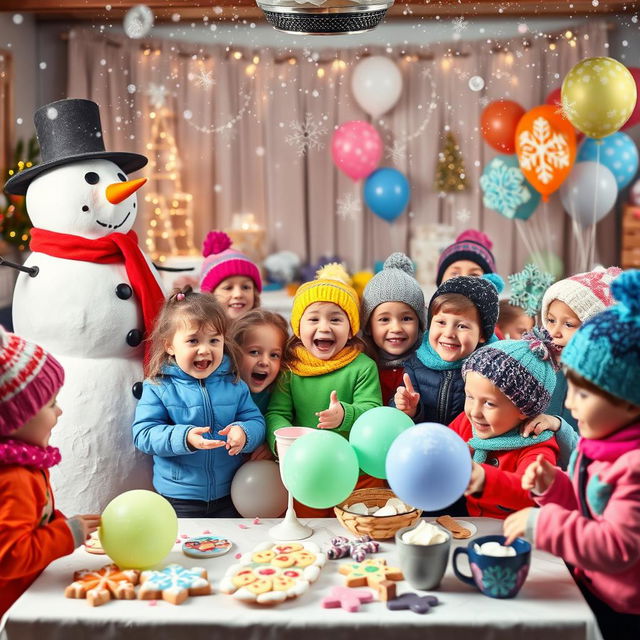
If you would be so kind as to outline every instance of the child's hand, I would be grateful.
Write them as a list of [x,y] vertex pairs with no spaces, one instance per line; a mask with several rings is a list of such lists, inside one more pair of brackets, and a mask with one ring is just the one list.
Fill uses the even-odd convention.
[[558,469],[552,465],[542,454],[539,454],[535,462],[530,464],[525,471],[521,480],[521,485],[524,490],[531,491],[537,494],[542,494],[550,487],[554,480]]
[[195,427],[190,429],[187,435],[187,443],[194,449],[199,449],[204,450],[217,448],[225,446],[225,442],[221,440],[209,439],[202,437],[202,434],[210,431],[210,427]]
[[485,481],[485,472],[483,466],[475,462],[472,462],[472,470],[471,477],[469,483],[465,492],[465,496],[480,492],[483,490]]
[[236,424],[230,425],[219,431],[219,435],[226,435],[228,440],[224,443],[228,451],[229,455],[237,455],[242,450],[246,443],[246,435],[243,428]]
[[263,443],[256,448],[250,455],[249,459],[250,461],[259,460],[274,460],[274,456],[266,443]]
[[337,393],[335,390],[330,393],[330,401],[328,409],[315,413],[319,420],[318,425],[318,429],[334,429],[340,426],[344,418],[344,410],[338,399]]
[[420,397],[419,393],[415,392],[409,375],[406,372],[403,376],[404,387],[402,386],[398,387],[394,397],[394,402],[397,408],[412,418],[415,416]]
[[528,519],[533,507],[529,507],[518,511],[508,516],[505,520],[503,526],[503,533],[506,538],[503,546],[510,546],[516,538],[524,536],[526,532]]
[[86,540],[100,525],[100,514],[86,514],[74,516],[74,519],[81,523],[83,531],[83,539]]
[[534,438],[541,434],[543,431],[548,430],[556,432],[561,428],[561,420],[554,416],[543,414],[538,416],[530,419],[521,427],[521,433],[522,437],[527,437],[532,434]]

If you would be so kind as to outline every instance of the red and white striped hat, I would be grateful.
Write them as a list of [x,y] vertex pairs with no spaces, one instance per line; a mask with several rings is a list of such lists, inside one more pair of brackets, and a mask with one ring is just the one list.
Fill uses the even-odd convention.
[[41,410],[62,386],[64,381],[64,370],[58,361],[41,347],[5,330],[0,325],[0,436],[8,436],[24,424]]

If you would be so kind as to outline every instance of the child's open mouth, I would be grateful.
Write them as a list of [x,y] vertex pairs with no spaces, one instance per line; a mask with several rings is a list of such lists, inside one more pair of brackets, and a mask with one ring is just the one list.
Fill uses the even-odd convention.
[[332,348],[335,343],[335,340],[323,339],[315,339],[313,342],[317,349],[321,351],[328,351]]
[[455,343],[451,343],[439,341],[441,342],[438,343],[443,349],[448,350],[457,350],[459,347],[459,345]]
[[251,375],[251,379],[256,382],[260,383],[264,382],[267,378],[268,374],[266,373],[252,372]]
[[194,367],[199,370],[206,370],[211,365],[212,361],[213,360],[201,360],[197,361],[194,361]]
[[398,346],[403,344],[408,339],[405,337],[394,337],[392,338],[387,338],[387,342],[392,345],[394,346]]
[[246,305],[246,303],[232,303],[228,305],[230,307],[228,308],[239,310],[243,309]]

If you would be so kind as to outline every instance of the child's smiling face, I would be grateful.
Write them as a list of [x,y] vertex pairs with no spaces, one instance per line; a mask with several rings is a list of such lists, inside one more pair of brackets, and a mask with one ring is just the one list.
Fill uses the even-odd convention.
[[451,362],[460,360],[471,354],[481,341],[481,334],[479,314],[476,308],[458,312],[447,312],[446,306],[432,317],[429,329],[429,344],[444,361]]
[[352,334],[348,316],[338,304],[327,302],[314,302],[307,307],[301,316],[299,333],[301,341],[306,350],[314,356],[322,360],[331,360],[345,347]]
[[175,358],[177,364],[182,371],[197,379],[205,379],[219,367],[224,354],[224,336],[218,332],[214,326],[209,324],[198,326],[192,319],[184,318],[179,321],[171,342],[166,345],[166,352]]
[[465,378],[465,399],[464,412],[472,425],[476,436],[483,439],[493,438],[504,434],[516,427],[525,417],[506,395],[492,383],[489,379],[474,371],[468,371]]
[[413,347],[417,339],[419,328],[418,318],[414,310],[404,302],[386,302],[377,306],[371,315],[370,322],[370,330],[373,341],[378,348],[397,356],[402,356]]
[[284,337],[279,329],[271,324],[260,324],[248,331],[241,347],[242,355],[239,365],[240,377],[247,383],[252,393],[258,393],[269,387],[277,377],[281,367],[284,348]]
[[226,314],[232,320],[237,319],[252,309],[255,303],[255,286],[252,279],[244,276],[235,276],[224,279],[214,290],[213,293],[223,307]]
[[46,447],[49,443],[51,432],[56,424],[62,411],[57,404],[57,392],[39,411],[20,427],[16,430],[10,433],[10,437],[40,447]]
[[554,344],[561,348],[565,347],[575,332],[582,324],[579,318],[567,304],[556,298],[549,306],[547,312],[547,317],[543,319],[543,324],[552,337]]

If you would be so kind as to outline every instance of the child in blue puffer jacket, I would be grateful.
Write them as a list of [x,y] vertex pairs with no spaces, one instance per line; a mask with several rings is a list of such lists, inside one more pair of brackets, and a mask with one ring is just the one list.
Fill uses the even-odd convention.
[[230,346],[225,340],[228,324],[223,310],[212,295],[193,293],[190,286],[185,288],[167,299],[151,336],[151,354],[148,376],[144,383],[142,396],[137,406],[133,428],[134,443],[137,448],[154,457],[153,480],[155,489],[173,505],[179,517],[238,517],[230,497],[231,482],[236,471],[244,461],[245,455],[265,441],[265,420],[251,398],[249,387],[238,377],[236,361]]

